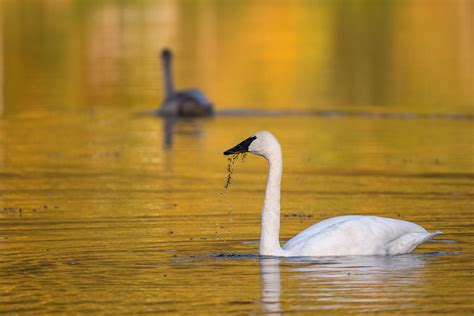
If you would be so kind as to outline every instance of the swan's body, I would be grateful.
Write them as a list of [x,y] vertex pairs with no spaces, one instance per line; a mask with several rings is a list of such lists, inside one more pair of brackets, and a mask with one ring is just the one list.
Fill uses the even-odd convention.
[[164,84],[165,98],[158,112],[159,115],[168,116],[181,116],[186,117],[209,116],[213,114],[213,105],[201,91],[197,89],[175,90],[172,75],[172,54],[170,50],[164,49],[162,52],[161,57],[163,66]]
[[412,251],[420,244],[430,239],[439,233],[429,233],[422,227],[416,224],[410,222],[388,218],[373,216],[340,216],[324,220],[311,226],[291,239],[284,245],[283,250],[288,252],[290,255],[309,256],[316,254],[321,256],[356,255],[395,255],[408,253]]
[[262,220],[260,246],[260,255],[289,257],[294,256],[334,256],[357,255],[396,255],[409,253],[422,243],[428,240],[441,232],[430,233],[420,226],[411,222],[374,216],[342,216],[326,219],[309,227],[288,241],[282,248],[279,242],[280,216],[280,187],[282,172],[282,158],[280,145],[275,137],[269,132],[261,131],[224,153],[228,155],[243,152],[249,152],[262,156],[269,161],[269,172],[262,214]]

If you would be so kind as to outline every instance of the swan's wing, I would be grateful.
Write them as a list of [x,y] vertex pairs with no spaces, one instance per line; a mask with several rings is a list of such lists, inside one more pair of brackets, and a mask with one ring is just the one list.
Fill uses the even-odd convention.
[[293,252],[303,255],[378,255],[407,253],[411,251],[419,244],[435,236],[429,233],[422,227],[416,224],[410,222],[387,218],[372,216],[345,216],[332,219],[315,224],[293,238],[283,248],[289,252]]
[[361,218],[363,216],[348,216],[340,216],[327,219],[314,224],[301,232],[286,242],[284,249],[291,248],[300,243],[306,240],[310,237],[320,232],[328,227],[332,226],[339,223],[349,220],[353,220]]

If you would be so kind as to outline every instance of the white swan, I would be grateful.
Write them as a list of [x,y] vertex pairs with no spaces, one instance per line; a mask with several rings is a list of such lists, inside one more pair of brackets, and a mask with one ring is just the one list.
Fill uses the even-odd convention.
[[269,170],[262,213],[260,246],[259,253],[264,256],[281,256],[285,257],[300,256],[335,256],[358,255],[396,255],[409,253],[422,243],[441,233],[441,232],[428,233],[423,227],[410,222],[374,216],[342,216],[326,219],[309,227],[288,241],[282,248],[279,242],[280,218],[280,187],[282,172],[282,157],[280,143],[270,132],[261,131],[232,148],[223,153],[227,155],[248,152],[262,156],[269,161]]

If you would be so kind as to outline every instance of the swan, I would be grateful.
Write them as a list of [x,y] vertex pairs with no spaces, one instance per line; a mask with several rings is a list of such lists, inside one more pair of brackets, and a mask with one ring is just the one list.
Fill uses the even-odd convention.
[[280,219],[280,186],[282,174],[282,156],[280,144],[276,138],[269,131],[260,131],[225,152],[224,155],[229,155],[247,152],[264,157],[268,161],[269,169],[262,212],[260,245],[259,252],[260,256],[279,256],[283,257],[306,256],[337,256],[360,255],[397,255],[409,253],[422,243],[429,240],[442,232],[435,232],[431,233],[415,223],[394,219],[375,216],[360,216],[356,215],[335,217],[323,220],[307,228],[292,238],[282,248],[279,241]]
[[161,57],[163,68],[164,84],[165,98],[161,105],[160,109],[157,112],[158,115],[167,116],[181,116],[186,117],[209,116],[213,114],[213,105],[201,91],[197,89],[175,90],[172,75],[172,52],[168,49],[162,49]]

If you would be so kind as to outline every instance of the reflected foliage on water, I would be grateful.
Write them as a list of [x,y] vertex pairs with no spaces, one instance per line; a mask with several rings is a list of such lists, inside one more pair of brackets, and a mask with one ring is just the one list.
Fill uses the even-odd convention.
[[163,95],[158,52],[164,47],[171,47],[175,52],[175,68],[178,87],[200,86],[216,103],[218,108],[344,109],[422,112],[471,112],[474,105],[474,45],[472,24],[474,5],[470,0],[441,0],[428,3],[421,1],[386,1],[379,3],[372,1],[279,1],[275,2],[189,1],[22,1],[6,0],[2,2],[3,32],[3,62],[5,82],[4,101],[7,113],[47,107],[72,109],[107,106],[143,109],[157,107]]

